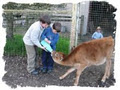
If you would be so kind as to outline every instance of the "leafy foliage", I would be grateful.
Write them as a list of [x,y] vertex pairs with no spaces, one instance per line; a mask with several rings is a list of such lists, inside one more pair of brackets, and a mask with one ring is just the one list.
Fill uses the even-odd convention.
[[[4,48],[4,55],[13,56],[17,56],[15,55],[21,56],[25,56],[26,55],[26,51],[25,46],[23,40],[23,36],[21,35],[14,35],[14,38],[12,39],[7,39],[6,44]],[[68,54],[69,50],[69,39],[67,38],[60,37],[60,38],[58,42],[56,47],[56,51],[65,52],[63,53]],[[38,48],[38,53],[41,54],[41,50],[42,49]]]
[[8,2],[8,3],[3,5],[2,8],[5,9],[15,9],[19,10],[22,9],[26,9],[39,10],[43,10],[44,9],[49,10],[53,7],[60,8],[64,8],[66,4],[59,4],[57,5],[44,3],[40,3],[26,4],[16,3],[12,2]]
[[26,53],[25,47],[23,42],[22,37],[21,35],[14,35],[14,38],[12,39],[7,39],[6,44],[4,48],[4,55],[9,55],[7,56],[12,55],[21,55],[19,56],[23,55],[23,57]]

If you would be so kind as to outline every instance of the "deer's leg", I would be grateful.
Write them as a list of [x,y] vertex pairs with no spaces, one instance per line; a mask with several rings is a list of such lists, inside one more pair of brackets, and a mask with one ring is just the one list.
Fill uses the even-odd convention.
[[111,65],[112,63],[111,58],[113,50],[112,50],[108,56],[107,58],[108,62],[108,68],[107,77],[106,78],[108,79],[110,75]]
[[108,79],[110,75],[111,65],[112,64],[111,60],[109,60],[108,65],[109,65],[107,75],[106,79],[107,78]]
[[69,74],[75,70],[75,68],[73,67],[69,69],[65,74],[60,77],[59,78],[59,79],[63,79],[64,78]]
[[113,78],[111,77],[110,79],[111,68],[112,62],[113,61],[109,60],[109,66],[107,76],[106,78],[111,80],[111,82],[116,82],[113,76]]
[[105,70],[104,76],[103,76],[101,81],[104,83],[105,82],[108,77],[109,79],[110,74],[111,64],[110,56],[109,58],[107,58]]
[[76,78],[74,84],[74,86],[77,86],[78,85],[80,76],[82,72],[86,67],[86,65],[78,65],[76,74]]

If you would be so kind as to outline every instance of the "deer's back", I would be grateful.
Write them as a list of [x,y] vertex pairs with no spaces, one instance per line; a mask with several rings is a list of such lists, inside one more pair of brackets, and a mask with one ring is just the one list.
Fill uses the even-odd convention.
[[70,62],[73,61],[73,63],[88,63],[95,64],[99,63],[97,64],[101,63],[101,65],[103,61],[103,64],[106,59],[110,54],[110,52],[112,52],[114,45],[114,39],[113,41],[112,37],[107,37],[105,38],[96,40],[92,40],[88,42],[86,42],[78,46],[68,55],[66,59],[70,60]]

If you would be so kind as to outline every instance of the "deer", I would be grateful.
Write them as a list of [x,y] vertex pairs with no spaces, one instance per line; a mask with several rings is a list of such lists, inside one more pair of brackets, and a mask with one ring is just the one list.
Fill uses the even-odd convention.
[[110,37],[105,37],[101,39],[93,40],[85,42],[81,44],[76,47],[67,55],[65,55],[65,54],[61,52],[53,51],[53,53],[51,54],[54,61],[55,62],[61,65],[68,66],[72,67],[63,75],[58,78],[61,80],[63,79],[72,72],[76,70],[76,78],[74,84],[74,86],[77,86],[79,82],[80,74],[81,76],[82,71],[84,71],[84,69],[93,65],[99,66],[100,65],[104,64],[106,62],[104,75],[103,76],[101,80],[101,83],[105,84],[106,79],[109,79],[111,66],[111,56],[113,52],[114,46],[114,38],[113,40],[112,36],[108,36]]

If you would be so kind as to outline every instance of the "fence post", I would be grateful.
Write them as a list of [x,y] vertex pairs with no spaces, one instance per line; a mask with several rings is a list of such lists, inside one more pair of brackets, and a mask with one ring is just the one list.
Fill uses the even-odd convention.
[[14,27],[13,23],[14,19],[13,14],[13,12],[9,12],[11,13],[6,13],[5,16],[7,23],[7,27],[6,34],[7,32],[6,38],[9,39],[13,39],[14,35],[13,37],[13,25]]
[[84,15],[82,15],[81,18],[80,31],[80,39],[81,39],[83,32],[84,19]]
[[78,36],[79,24],[78,26],[79,22],[79,4],[73,4],[72,7],[72,23],[71,27],[70,40],[70,50],[71,52],[71,48],[74,46],[77,46],[77,42]]
[[75,46],[77,46],[78,42],[78,32],[80,29],[80,3],[77,4],[77,9],[76,14],[77,12],[76,17],[76,29],[75,32],[76,30],[75,35]]
[[29,21],[28,17],[28,13],[26,16],[26,31],[28,28]]

